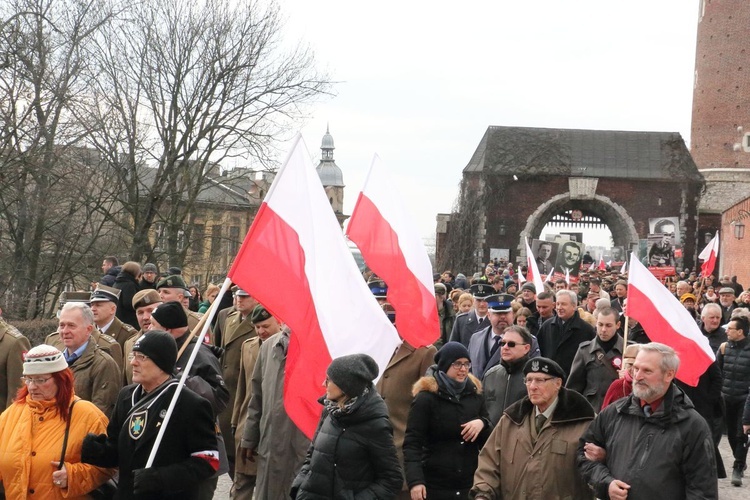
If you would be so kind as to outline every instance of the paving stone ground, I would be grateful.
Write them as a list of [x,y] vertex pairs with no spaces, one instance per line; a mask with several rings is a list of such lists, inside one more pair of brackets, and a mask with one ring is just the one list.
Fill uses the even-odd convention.
[[[720,500],[746,500],[750,499],[750,471],[748,471],[743,481],[743,487],[735,487],[731,485],[729,478],[719,480],[719,496]],[[220,477],[216,491],[214,496],[214,500],[228,500],[230,496],[229,493],[231,486],[231,481],[228,475],[224,475]],[[731,466],[734,461],[725,435],[720,444],[720,450],[722,454],[725,466],[730,477],[731,477]]]

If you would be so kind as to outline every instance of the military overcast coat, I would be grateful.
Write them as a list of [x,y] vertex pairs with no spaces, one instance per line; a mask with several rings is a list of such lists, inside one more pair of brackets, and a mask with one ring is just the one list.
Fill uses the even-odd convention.
[[23,373],[23,354],[31,348],[28,339],[21,334],[17,329],[0,319],[0,413],[12,404],[18,389],[20,388],[21,382],[20,378]]

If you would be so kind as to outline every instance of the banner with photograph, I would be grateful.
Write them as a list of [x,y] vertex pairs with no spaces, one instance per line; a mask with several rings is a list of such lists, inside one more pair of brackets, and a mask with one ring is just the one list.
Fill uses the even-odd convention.
[[535,260],[540,274],[545,276],[553,272],[555,267],[555,263],[557,258],[559,243],[542,240],[533,239],[531,243],[531,248],[532,254]]

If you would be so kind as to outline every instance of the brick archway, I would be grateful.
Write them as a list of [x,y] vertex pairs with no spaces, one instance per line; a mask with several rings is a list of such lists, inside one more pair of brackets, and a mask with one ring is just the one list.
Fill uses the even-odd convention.
[[569,191],[551,198],[540,206],[530,215],[524,228],[519,236],[518,251],[523,262],[526,258],[525,239],[538,239],[545,225],[551,220],[554,215],[569,209],[579,209],[597,215],[610,229],[615,246],[622,246],[628,249],[630,243],[638,242],[639,238],[634,221],[623,207],[605,196],[595,195],[589,199],[574,199]]

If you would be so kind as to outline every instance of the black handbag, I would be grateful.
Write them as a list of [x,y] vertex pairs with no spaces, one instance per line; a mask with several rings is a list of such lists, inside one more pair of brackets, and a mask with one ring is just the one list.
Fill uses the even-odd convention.
[[[117,491],[117,481],[113,478],[110,479],[94,490],[88,493],[90,497],[96,500],[110,500],[114,498]],[[65,432],[61,456],[59,462],[58,470],[61,470],[64,464],[69,432],[72,416],[73,407],[78,400],[74,400],[70,405],[68,419]]]

